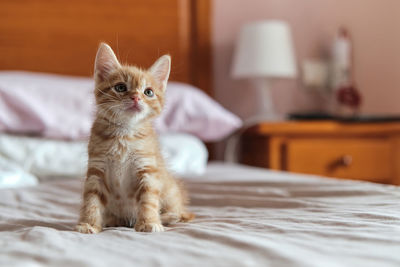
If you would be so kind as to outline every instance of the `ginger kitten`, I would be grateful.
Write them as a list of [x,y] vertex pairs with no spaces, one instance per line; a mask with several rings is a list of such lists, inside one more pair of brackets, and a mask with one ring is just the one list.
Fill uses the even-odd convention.
[[161,112],[164,102],[164,95],[170,71],[171,60],[170,56],[165,55],[158,59],[149,70],[143,70],[136,67],[120,65],[112,49],[106,44],[102,43],[98,50],[95,63],[95,95],[97,107],[96,118],[93,124],[88,148],[89,156],[87,175],[84,187],[83,198],[79,222],[75,229],[82,233],[97,233],[107,226],[123,226],[134,227],[136,231],[147,232],[156,232],[163,231],[163,225],[183,221],[189,221],[195,216],[185,210],[186,196],[184,189],[167,170],[160,152],[158,140],[152,125],[153,120]]

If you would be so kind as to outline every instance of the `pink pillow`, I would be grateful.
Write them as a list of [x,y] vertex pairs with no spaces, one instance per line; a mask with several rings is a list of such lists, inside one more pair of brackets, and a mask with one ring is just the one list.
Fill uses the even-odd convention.
[[41,135],[47,137],[61,139],[81,139],[87,137],[89,134],[93,117],[93,98],[92,93],[94,84],[93,79],[24,72],[14,72],[0,71],[0,131],[16,133]]
[[169,82],[166,93],[166,100],[164,110],[160,117],[155,122],[155,127],[160,133],[167,132],[182,132],[194,135],[205,141],[217,141],[222,139],[237,129],[241,127],[242,121],[235,115],[225,109],[218,103],[196,87],[187,84],[176,82]]
[[[89,135],[94,113],[93,82],[92,78],[84,78],[47,74],[13,71],[0,71],[0,131],[14,133],[33,134],[56,139],[85,139]],[[155,127],[160,133],[173,132],[180,132],[192,134],[205,141],[216,141],[222,139],[241,126],[241,121],[238,117],[226,110],[222,106],[195,87],[183,83],[171,82],[167,86],[166,107],[162,114],[155,123]]]

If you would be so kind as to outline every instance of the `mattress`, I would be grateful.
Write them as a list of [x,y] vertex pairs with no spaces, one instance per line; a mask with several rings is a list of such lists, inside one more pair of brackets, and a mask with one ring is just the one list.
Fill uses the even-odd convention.
[[46,182],[34,187],[0,190],[0,266],[234,266],[323,266],[327,267],[342,266],[400,266],[400,191],[398,187],[291,174],[241,166],[216,163],[208,165],[205,176],[185,180],[190,193],[191,201],[190,210],[197,214],[197,218],[191,223],[179,223],[161,233],[139,233],[129,228],[108,228],[96,235],[85,235],[72,231],[77,219],[82,181],[77,179],[58,180]]

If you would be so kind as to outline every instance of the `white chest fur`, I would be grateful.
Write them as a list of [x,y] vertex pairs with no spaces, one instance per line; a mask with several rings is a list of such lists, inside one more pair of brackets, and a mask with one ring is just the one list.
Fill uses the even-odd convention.
[[155,163],[155,159],[141,156],[144,150],[144,143],[142,140],[132,141],[128,141],[119,139],[112,142],[109,147],[107,154],[106,170],[105,174],[107,182],[110,188],[110,199],[106,208],[109,212],[117,217],[130,221],[132,218],[136,217],[137,209],[136,199],[134,196],[136,192],[134,191],[138,183],[137,171]]
[[136,176],[137,168],[135,158],[135,154],[136,150],[134,145],[124,140],[117,139],[111,143],[107,153],[105,178],[110,190],[109,200],[106,208],[109,212],[119,218],[131,218],[135,217],[136,211],[135,205],[136,207],[135,199],[131,193],[138,181]]

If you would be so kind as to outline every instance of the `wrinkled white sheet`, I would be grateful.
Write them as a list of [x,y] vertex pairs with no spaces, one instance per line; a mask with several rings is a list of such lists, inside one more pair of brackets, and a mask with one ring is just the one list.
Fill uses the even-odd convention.
[[[27,173],[24,177],[14,180],[13,186],[22,186],[27,185],[27,175],[36,179],[35,176],[42,180],[54,179],[58,177],[68,178],[84,177],[87,167],[87,142],[83,141],[66,141],[16,135],[4,134],[0,134],[0,184],[0,188],[7,186],[7,183],[1,183],[5,179],[10,180],[9,176],[2,175],[4,172],[2,161],[8,161],[19,169],[13,173],[13,177],[21,177],[21,172]],[[179,175],[200,175],[204,173],[206,168],[208,157],[208,152],[206,147],[202,141],[196,137],[188,134],[178,133],[167,133],[159,136],[161,150],[171,171]]]
[[211,164],[204,178],[186,181],[192,200],[191,209],[198,217],[190,224],[178,224],[162,233],[138,233],[129,228],[110,228],[97,235],[84,235],[71,231],[77,219],[81,183],[78,179],[48,182],[33,188],[0,190],[0,266],[220,266],[322,266],[326,267],[347,266],[369,266],[373,267],[400,266],[400,191],[398,187],[289,174],[235,166]]

